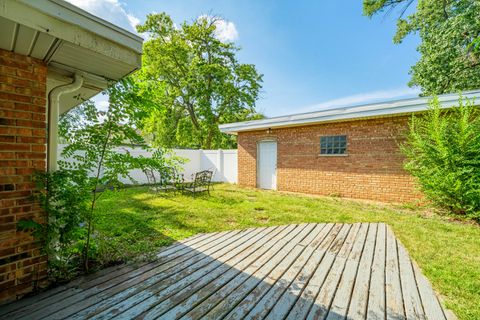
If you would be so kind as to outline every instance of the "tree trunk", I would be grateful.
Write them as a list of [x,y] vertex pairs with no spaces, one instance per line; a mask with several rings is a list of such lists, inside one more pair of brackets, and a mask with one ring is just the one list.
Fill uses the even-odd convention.
[[213,129],[210,128],[208,132],[207,138],[205,144],[205,149],[211,149],[212,140],[213,134]]
[[90,212],[88,219],[88,223],[87,238],[86,244],[84,248],[84,264],[85,272],[89,272],[89,257],[88,257],[90,241],[92,229],[93,219],[93,215],[97,198],[97,194],[98,182],[100,177],[101,169],[102,168],[105,154],[110,137],[111,133],[111,127],[109,127],[105,142],[102,147],[101,156],[98,164],[93,193],[93,197]]

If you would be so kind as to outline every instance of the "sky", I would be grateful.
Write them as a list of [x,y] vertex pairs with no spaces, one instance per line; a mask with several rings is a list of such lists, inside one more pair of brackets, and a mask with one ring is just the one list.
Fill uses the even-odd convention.
[[[344,0],[328,1],[306,0],[107,0],[67,0],[82,9],[135,33],[134,25],[144,22],[146,14],[154,12],[167,12],[178,25],[184,21],[190,22],[203,15],[220,16],[223,20],[217,26],[217,36],[224,41],[234,41],[241,49],[237,56],[241,62],[254,64],[263,77],[263,88],[256,109],[270,117],[288,114],[315,111],[328,108],[355,105],[418,96],[420,90],[408,87],[410,67],[420,58],[416,48],[419,42],[418,36],[409,36],[401,45],[394,45],[392,39],[395,31],[398,12],[394,11],[387,16],[380,15],[371,19],[362,15],[362,0]],[[94,99],[105,106],[105,96]]]

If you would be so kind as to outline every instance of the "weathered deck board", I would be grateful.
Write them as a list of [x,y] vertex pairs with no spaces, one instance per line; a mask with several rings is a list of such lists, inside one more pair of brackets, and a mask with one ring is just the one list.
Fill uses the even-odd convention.
[[[188,267],[183,271],[169,277],[169,279],[157,284],[153,290],[160,290],[168,286],[169,284],[174,283],[180,280],[184,277],[198,270],[203,266],[213,261],[210,259],[205,259],[201,264],[193,265]],[[130,303],[115,304],[110,301],[105,304],[112,306],[110,309],[106,309],[100,313],[95,316],[96,319],[101,319],[106,318],[113,313],[119,313],[127,309],[135,304],[139,300],[138,296],[130,295],[131,298],[129,299]],[[277,231],[273,235],[276,237],[281,236],[282,234],[287,228],[283,227],[279,227]],[[148,295],[148,292],[139,294],[147,294],[145,297]],[[137,290],[137,293],[141,292]]]
[[441,320],[446,319],[445,313],[444,312],[428,281],[420,272],[420,271],[414,262],[412,262],[412,267],[413,267],[417,283],[424,310],[427,319],[437,319]]
[[396,241],[390,228],[387,228],[387,243],[386,262],[385,287],[387,320],[396,320],[405,319],[405,313],[403,303],[402,291],[400,279],[397,245]]
[[82,278],[39,295],[0,307],[0,318],[5,319],[179,319],[319,319],[425,319],[436,320],[451,319],[451,312],[444,309],[428,281],[386,224],[362,223],[358,224],[308,224],[249,229],[198,235],[175,244],[162,250],[155,261],[138,265],[116,266]]
[[304,246],[298,245],[312,230],[313,225],[306,228],[294,238],[288,241],[282,241],[284,245],[284,250],[282,251],[287,253],[286,254],[281,261],[270,260],[267,264],[269,270],[271,270],[261,281],[257,283],[256,287],[245,296],[243,298],[236,306],[232,306],[230,311],[224,319],[243,319],[263,296],[287,270],[293,262],[297,259],[304,249]]
[[287,316],[287,319],[302,319],[306,317],[311,306],[319,290],[325,276],[336,254],[333,250],[335,244],[343,240],[349,226],[336,224],[325,241],[319,246],[317,254],[321,260],[321,263],[316,266],[312,271],[312,274],[306,285],[303,289],[301,294],[291,311]]
[[[142,309],[136,312],[144,312],[143,319],[154,319],[166,313],[175,312],[180,314],[181,310],[175,310],[175,305],[185,300],[214,281],[220,279],[224,282],[226,282],[231,274],[230,272],[241,271],[244,263],[248,264],[257,258],[260,252],[259,247],[270,240],[271,236],[267,239],[263,238],[252,239],[250,243],[246,244],[244,248],[240,247],[233,250],[226,256],[221,265],[213,271],[205,275],[200,277],[193,282],[183,287],[177,289],[170,297],[161,303],[155,301],[155,305],[149,309],[145,309],[142,304]],[[165,315],[165,318],[175,318],[181,314],[176,315]],[[236,250],[241,250],[241,254],[237,254]],[[134,309],[140,309],[137,305]]]
[[345,319],[350,301],[350,298],[358,269],[359,261],[363,251],[369,226],[366,222],[361,226],[354,244],[347,261],[337,290],[334,296],[332,304],[328,312],[327,320],[337,320]]
[[314,271],[323,257],[323,254],[316,254],[319,246],[329,241],[329,237],[332,233],[330,232],[333,227],[333,224],[328,224],[323,229],[317,240],[313,241],[310,245],[311,253],[310,259],[306,263],[297,276],[280,298],[268,315],[266,319],[282,319],[286,317],[295,304]]
[[69,286],[57,293],[51,294],[47,294],[39,299],[36,297],[32,297],[27,305],[11,314],[14,318],[21,318],[22,315],[28,318],[34,311],[42,309],[43,314],[51,310],[45,310],[44,306],[56,303],[61,299],[63,308],[67,305],[69,300],[73,304],[96,292],[109,287],[114,287],[116,284],[129,279],[139,280],[137,276],[142,274],[154,268],[184,255],[199,253],[197,250],[205,250],[206,246],[209,246],[217,241],[221,241],[232,237],[240,233],[237,231],[219,234],[214,234],[212,238],[206,237],[200,242],[192,241],[192,243],[188,242],[184,245],[180,244],[165,249],[158,254],[159,260],[152,263],[145,264],[137,268],[132,268],[130,265],[113,272],[103,274],[99,277],[90,279],[90,281],[79,281],[78,284]]
[[385,270],[386,248],[386,229],[384,223],[378,226],[376,243],[371,274],[368,302],[367,317],[368,319],[377,320],[381,320],[385,319]]
[[244,282],[231,293],[227,295],[213,308],[206,314],[205,318],[210,319],[215,319],[223,317],[238,305],[250,292],[256,288],[271,271],[274,268],[289,254],[292,247],[287,243],[291,243],[290,239],[286,241],[287,245],[285,245],[285,241],[278,242],[277,245],[281,250],[276,254],[271,256],[265,263]]
[[[92,306],[93,313],[98,312],[105,303],[99,303],[98,300],[116,303],[122,300],[133,292],[137,292],[148,288],[155,284],[162,279],[172,279],[174,274],[178,274],[178,269],[183,271],[194,264],[196,268],[194,263],[211,262],[217,262],[216,258],[230,250],[241,248],[245,243],[262,234],[262,229],[248,231],[247,235],[239,234],[231,236],[226,239],[223,236],[216,241],[210,243],[210,247],[204,251],[207,254],[197,253],[188,259],[168,265],[168,269],[164,267],[157,268],[151,272],[147,272],[129,281],[125,282],[98,295],[94,295],[80,302],[62,310],[53,316],[62,318],[66,314],[72,314],[68,319],[76,318],[81,319],[87,316],[94,316],[87,311],[88,315],[83,313],[84,308]],[[201,272],[207,272],[208,268],[202,268]],[[142,300],[135,300],[135,304]],[[140,284],[138,281],[139,277],[141,280]],[[149,293],[151,291],[141,291]],[[166,289],[174,288],[171,286]],[[117,303],[116,307],[120,307]]]
[[418,290],[418,288],[413,270],[410,259],[407,254],[406,250],[401,244],[397,242],[398,253],[399,257],[399,262],[401,283],[406,316],[407,319],[425,319],[422,303]]
[[305,247],[298,257],[285,272],[281,277],[276,280],[274,285],[270,287],[268,292],[256,304],[250,311],[246,318],[253,319],[263,319],[276,304],[276,303],[286,290],[292,283],[298,274],[303,268],[313,252],[313,248],[310,246],[319,236],[322,237],[320,228],[317,228],[316,232],[312,232],[297,245]]
[[258,251],[259,257],[248,263],[248,261],[243,261],[244,265],[241,269],[234,268],[227,274],[223,277],[216,279],[211,283],[173,309],[168,313],[176,312],[178,317],[183,316],[182,319],[195,319],[200,317],[220,302],[225,295],[230,293],[263,265],[270,260],[271,256],[277,253],[281,250],[281,245],[275,242],[279,240],[291,232],[291,228],[286,228],[280,233],[276,235],[274,241],[264,244]]
[[[32,311],[37,306],[41,306],[49,301],[45,299],[53,297],[60,293],[62,298],[63,299],[71,295],[71,292],[66,290],[79,287],[83,289],[87,287],[97,285],[109,280],[111,278],[130,272],[134,270],[138,270],[149,263],[140,263],[142,264],[130,265],[122,265],[104,269],[96,273],[81,277],[74,280],[65,285],[59,286],[31,297],[23,299],[13,304],[3,306],[0,310],[0,315],[20,309],[28,306],[28,309],[24,309],[24,311]],[[192,247],[202,241],[207,243],[212,241],[221,233],[216,233],[212,234],[200,234],[176,243],[170,246],[165,248],[159,252],[158,257],[160,258],[173,252],[183,246],[183,248]]]
[[[189,262],[182,259],[183,255],[190,259],[192,254],[198,255],[200,249],[192,249],[186,247],[165,256],[165,260],[159,259],[159,263],[153,263],[133,271],[124,275],[112,278],[102,284],[88,288],[68,297],[62,299],[59,304],[58,299],[55,295],[47,303],[57,303],[58,309],[53,314],[49,308],[43,308],[33,313],[24,314],[24,318],[20,317],[20,319],[31,319],[32,314],[37,318],[41,318],[49,316],[55,319],[61,319],[68,316],[72,317],[75,313],[83,308],[96,304],[114,294],[123,292],[128,288],[137,284],[142,284],[155,274],[159,273],[164,275],[167,270],[177,269],[180,264]],[[229,244],[233,241],[244,241],[249,238],[252,234],[262,230],[249,229],[238,233],[225,233],[218,238],[199,247],[209,253],[215,248],[224,248],[225,244]]]
[[360,225],[361,224],[354,224],[350,229],[346,239],[336,257],[329,271],[327,276],[323,282],[320,290],[313,304],[307,317],[307,319],[324,319],[328,313],[333,299],[334,299],[336,291],[344,270],[347,259],[356,241]]

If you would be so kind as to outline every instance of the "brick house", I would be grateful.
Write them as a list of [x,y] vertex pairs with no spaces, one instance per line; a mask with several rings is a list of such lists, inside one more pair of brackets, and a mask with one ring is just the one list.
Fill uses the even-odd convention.
[[118,80],[139,68],[141,64],[142,39],[135,35],[61,0],[0,0],[0,304],[15,299],[46,283],[46,258],[40,251],[41,244],[28,233],[16,231],[16,223],[22,219],[33,218],[45,222],[45,215],[31,198],[33,190],[32,173],[36,170],[56,170],[58,116],[77,105],[83,99],[88,99],[106,88],[109,82]]
[[[407,202],[420,199],[421,195],[417,190],[413,178],[403,168],[404,158],[398,146],[404,139],[410,117],[414,113],[419,113],[428,109],[428,98],[409,99],[368,105],[327,109],[314,112],[220,125],[221,132],[238,135],[238,181],[240,185],[267,189],[373,200],[387,202]],[[438,96],[443,108],[447,108],[457,105],[459,96],[455,94]],[[480,98],[480,90],[463,93],[463,98]]]

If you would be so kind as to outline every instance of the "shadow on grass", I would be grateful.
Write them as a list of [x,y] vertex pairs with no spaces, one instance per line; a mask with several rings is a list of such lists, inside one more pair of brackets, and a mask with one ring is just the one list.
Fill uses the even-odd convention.
[[[102,199],[98,203],[96,217],[97,242],[99,245],[101,264],[107,265],[120,262],[134,260],[151,260],[153,255],[160,248],[170,244],[177,240],[199,233],[211,232],[212,230],[195,224],[195,218],[191,206],[188,205],[190,201],[195,201],[197,205],[205,201],[223,206],[227,204],[234,205],[239,202],[224,196],[201,194],[194,198],[171,192],[157,194],[149,192],[148,188],[141,187],[112,191],[107,191]],[[189,223],[193,218],[194,222]]]

